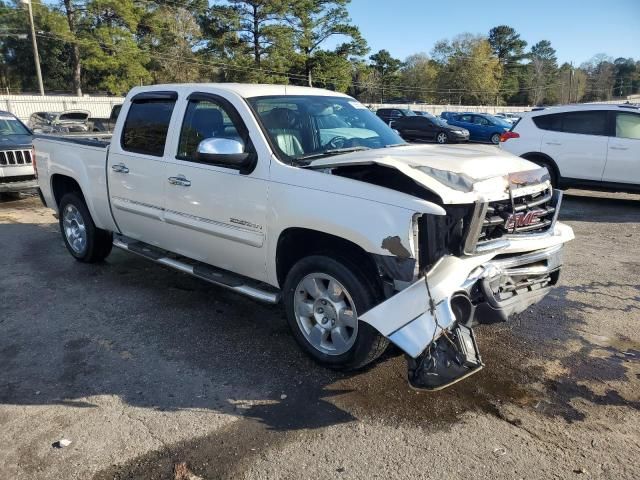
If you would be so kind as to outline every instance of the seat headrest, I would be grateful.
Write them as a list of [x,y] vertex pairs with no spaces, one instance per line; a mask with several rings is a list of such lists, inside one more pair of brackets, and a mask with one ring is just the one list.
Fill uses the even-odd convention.
[[196,109],[192,119],[192,126],[202,138],[208,138],[215,137],[223,131],[224,126],[223,117],[221,111],[217,109]]
[[295,114],[292,110],[287,108],[278,107],[271,110],[268,114],[267,122],[267,127],[270,129],[289,129],[294,127],[297,119]]

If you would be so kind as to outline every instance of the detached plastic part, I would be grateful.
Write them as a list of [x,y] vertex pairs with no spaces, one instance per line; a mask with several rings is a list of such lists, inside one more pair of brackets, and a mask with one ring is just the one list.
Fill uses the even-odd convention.
[[484,365],[481,359],[472,329],[459,324],[450,332],[444,334],[435,341],[417,358],[407,356],[408,370],[408,380],[411,387],[417,390],[436,391],[447,387],[481,370]]

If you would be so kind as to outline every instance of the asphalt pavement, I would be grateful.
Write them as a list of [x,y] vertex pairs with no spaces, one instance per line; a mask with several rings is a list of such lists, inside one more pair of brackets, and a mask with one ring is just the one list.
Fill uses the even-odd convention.
[[[508,323],[476,328],[485,370],[439,393],[419,393],[407,388],[404,357],[392,348],[365,372],[337,373],[319,367],[302,354],[289,333],[281,307],[267,306],[117,250],[101,265],[85,265],[74,261],[64,248],[55,219],[34,196],[0,202],[0,479],[98,479],[339,478],[527,479],[568,478],[639,479],[640,468],[640,196],[571,191],[565,196],[561,219],[573,227],[577,238],[567,246],[560,286],[542,302]],[[59,449],[61,438],[72,442]]]

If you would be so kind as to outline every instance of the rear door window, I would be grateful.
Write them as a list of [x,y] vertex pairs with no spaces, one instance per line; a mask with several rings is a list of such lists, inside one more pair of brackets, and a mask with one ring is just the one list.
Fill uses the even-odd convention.
[[131,152],[161,157],[163,156],[169,125],[177,96],[167,95],[163,98],[143,97],[139,100],[133,99],[128,112],[123,129],[121,144],[123,150]]
[[606,111],[602,110],[603,111],[582,111],[562,113],[562,131],[566,133],[570,133],[590,135],[596,135],[607,136],[607,120],[608,116]]
[[560,113],[544,115],[540,115],[532,118],[535,125],[539,128],[544,130],[568,133],[605,136],[608,134],[607,130],[607,112],[603,110],[599,111],[581,111]]

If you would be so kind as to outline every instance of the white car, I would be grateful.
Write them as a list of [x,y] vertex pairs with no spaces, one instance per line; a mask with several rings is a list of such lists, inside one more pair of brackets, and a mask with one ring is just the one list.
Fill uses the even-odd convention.
[[333,368],[357,368],[379,357],[390,340],[405,352],[409,360],[409,378],[414,388],[443,388],[483,367],[470,327],[477,322],[503,321],[541,299],[558,282],[563,244],[574,237],[571,228],[557,221],[562,193],[551,189],[547,169],[489,146],[408,145],[375,114],[349,96],[324,90],[279,85],[189,84],[135,88],[129,93],[117,120],[111,143],[85,139],[38,136],[35,140],[40,187],[46,205],[58,212],[63,239],[70,254],[81,262],[98,262],[108,256],[113,246],[271,304],[282,300],[294,337],[311,357]]
[[612,105],[584,104],[538,109],[524,114],[511,130],[502,135],[500,146],[505,150],[548,168],[554,186],[565,187],[603,188],[621,191],[640,191],[640,107],[631,105]]

